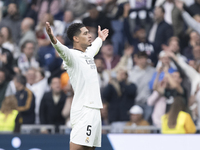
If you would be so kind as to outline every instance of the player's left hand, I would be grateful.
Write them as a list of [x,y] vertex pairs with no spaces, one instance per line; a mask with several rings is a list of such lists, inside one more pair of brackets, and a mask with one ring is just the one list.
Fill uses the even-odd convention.
[[108,29],[101,30],[101,28],[102,27],[98,26],[98,37],[99,37],[103,40],[101,41],[105,41],[106,37],[107,38],[109,31]]

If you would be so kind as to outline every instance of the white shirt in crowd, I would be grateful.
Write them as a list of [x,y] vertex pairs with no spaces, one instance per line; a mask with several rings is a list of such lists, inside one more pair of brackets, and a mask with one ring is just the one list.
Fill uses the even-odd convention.
[[88,47],[85,52],[83,52],[79,50],[74,49],[70,49],[67,47],[63,45],[57,40],[57,44],[52,44],[54,47],[58,52],[60,56],[63,60],[64,68],[66,69],[70,79],[74,92],[74,97],[72,102],[72,106],[71,110],[79,110],[84,106],[85,106],[98,109],[103,108],[100,93],[100,88],[98,79],[98,75],[95,63],[94,62],[94,58],[92,58],[96,55],[100,48],[102,44],[102,41],[98,36],[92,44],[92,46]]

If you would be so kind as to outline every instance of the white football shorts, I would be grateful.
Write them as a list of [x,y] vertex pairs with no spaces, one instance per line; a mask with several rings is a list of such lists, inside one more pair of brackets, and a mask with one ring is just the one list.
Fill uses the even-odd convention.
[[100,109],[92,108],[84,106],[83,107],[81,110],[75,111],[72,110],[70,116],[70,121],[72,126],[72,130],[70,136],[70,142],[74,143],[75,144],[91,147],[101,147],[101,137],[102,131],[101,126],[102,126],[101,122],[101,118]]

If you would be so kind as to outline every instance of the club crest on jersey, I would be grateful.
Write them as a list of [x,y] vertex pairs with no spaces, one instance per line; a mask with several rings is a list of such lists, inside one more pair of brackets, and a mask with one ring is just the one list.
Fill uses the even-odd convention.
[[85,141],[87,143],[89,143],[89,137],[87,137]]

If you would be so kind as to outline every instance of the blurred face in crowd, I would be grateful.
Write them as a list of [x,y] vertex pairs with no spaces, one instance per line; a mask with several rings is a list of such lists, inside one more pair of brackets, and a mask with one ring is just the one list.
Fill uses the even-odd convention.
[[0,86],[3,82],[4,84],[5,78],[5,73],[2,71],[0,71]]
[[170,62],[170,61],[169,57],[165,56],[161,57],[160,59],[163,65],[165,65],[169,66]]
[[65,11],[64,15],[64,19],[63,20],[67,23],[68,23],[72,22],[73,18],[73,13],[72,12],[67,10],[68,11]]
[[35,74],[35,83],[36,83],[42,80],[43,78],[44,80],[44,78],[39,70],[37,70]]
[[8,28],[6,27],[2,27],[0,32],[1,32],[3,36],[5,41],[9,38],[10,35],[9,34]]
[[128,76],[126,71],[122,69],[119,69],[117,72],[117,79],[119,82],[126,81]]
[[34,24],[34,20],[30,18],[26,17],[28,18],[24,18],[21,24],[21,28],[22,32],[24,32],[30,30],[31,26],[35,25]]
[[29,69],[26,74],[26,79],[28,84],[29,83],[31,85],[35,83],[36,79],[36,70],[34,69]]
[[200,44],[200,36],[196,31],[192,31],[190,34],[190,41],[192,41],[196,43],[196,44]]
[[171,40],[169,44],[169,48],[172,52],[176,53],[179,52],[180,47],[179,46],[179,42],[176,40]]
[[200,4],[200,0],[194,0],[199,4]]
[[193,49],[193,55],[195,60],[200,60],[200,46],[195,46]]
[[182,80],[182,79],[179,72],[173,72],[171,75],[174,80],[179,84],[181,84]]
[[44,27],[47,21],[48,22],[51,24],[49,25],[53,25],[53,22],[54,20],[52,15],[48,13],[45,13],[41,19],[41,23]]
[[98,17],[99,13],[97,9],[95,8],[93,8],[89,10],[90,18],[92,19],[96,19]]
[[105,44],[107,45],[103,45],[101,51],[103,55],[112,56],[113,56],[113,45],[111,44]]
[[34,44],[30,42],[31,43],[27,43],[24,48],[23,51],[24,53],[27,57],[29,59],[33,56],[34,50],[35,49]]
[[8,10],[7,10],[9,15],[12,16],[14,16],[17,12],[17,5],[13,3],[10,3],[8,6]]
[[97,70],[98,73],[102,73],[104,69],[104,67],[103,60],[98,58],[94,60],[96,61],[95,62]]
[[145,68],[147,65],[147,58],[142,56],[143,57],[138,57],[137,64],[139,66],[142,68]]
[[141,29],[137,31],[136,32],[136,37],[139,41],[144,42],[146,41],[146,33],[145,29]]
[[142,114],[130,114],[130,121],[133,123],[138,123],[142,118]]
[[159,22],[163,20],[164,18],[164,14],[161,8],[157,7],[156,7],[154,11],[154,20]]
[[55,77],[55,78],[52,79],[51,84],[51,88],[53,93],[55,94],[59,94],[61,91],[61,83],[60,78]]

